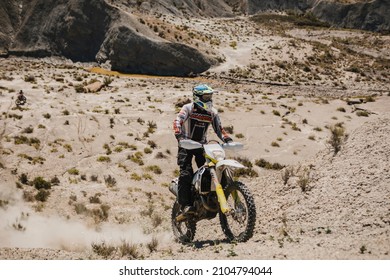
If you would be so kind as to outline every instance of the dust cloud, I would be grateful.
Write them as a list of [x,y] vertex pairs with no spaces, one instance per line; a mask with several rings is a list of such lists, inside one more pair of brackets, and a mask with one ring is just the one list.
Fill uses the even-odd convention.
[[0,185],[0,247],[39,248],[60,249],[70,251],[83,251],[91,247],[92,243],[104,243],[112,245],[118,245],[123,242],[134,244],[149,243],[154,237],[161,241],[171,238],[168,233],[162,233],[158,236],[145,234],[140,226],[134,225],[124,225],[105,223],[100,224],[98,228],[91,228],[80,222],[76,221],[67,220],[61,217],[45,216],[31,209],[23,200],[21,191],[1,182]]

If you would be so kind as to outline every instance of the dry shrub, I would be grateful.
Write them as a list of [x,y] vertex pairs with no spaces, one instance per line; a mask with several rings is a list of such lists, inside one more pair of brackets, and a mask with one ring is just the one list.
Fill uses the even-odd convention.
[[340,123],[339,125],[335,125],[330,127],[330,130],[331,134],[329,139],[327,142],[327,143],[333,151],[335,156],[340,150],[345,138],[345,129]]
[[154,237],[153,239],[152,237],[151,243],[150,241],[147,245],[148,250],[149,248],[150,253],[152,253],[152,252],[157,250],[158,244],[158,239]]
[[271,163],[267,161],[264,159],[261,158],[255,161],[255,165],[256,165],[262,168],[276,170],[280,170],[284,168],[285,166],[278,163]]
[[181,99],[177,100],[175,104],[174,103],[175,107],[179,107],[180,108],[184,106],[184,105],[189,103],[192,101],[188,98],[186,99]]
[[111,187],[112,187],[116,186],[117,182],[115,178],[110,175],[106,176],[104,176],[104,179],[106,186],[110,188]]
[[129,244],[128,242],[124,241],[123,240],[120,246],[119,245],[119,250],[122,257],[125,256],[131,257],[131,259],[136,259],[140,258],[140,254],[138,250],[138,246],[135,244]]
[[100,243],[93,243],[91,244],[93,252],[105,258],[107,258],[113,253],[117,250],[116,249],[114,246],[110,245],[108,245],[104,242]]
[[294,176],[294,172],[293,167],[288,167],[284,169],[283,168],[281,175],[284,185],[286,185],[289,179],[290,178]]
[[50,194],[50,191],[44,189],[40,189],[36,195],[35,194],[35,199],[38,201],[44,202],[47,201],[48,198]]

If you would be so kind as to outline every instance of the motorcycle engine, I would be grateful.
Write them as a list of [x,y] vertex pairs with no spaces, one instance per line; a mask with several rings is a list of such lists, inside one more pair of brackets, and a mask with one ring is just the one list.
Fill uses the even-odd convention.
[[201,193],[210,192],[211,190],[211,175],[209,170],[207,169],[205,169],[202,175],[201,182]]

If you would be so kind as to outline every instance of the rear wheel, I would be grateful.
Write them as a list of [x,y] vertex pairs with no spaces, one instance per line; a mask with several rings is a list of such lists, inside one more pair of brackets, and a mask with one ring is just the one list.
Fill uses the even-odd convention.
[[220,223],[223,231],[226,236],[230,241],[245,242],[250,239],[253,235],[256,219],[256,209],[253,197],[247,187],[243,183],[235,181],[230,185],[226,188],[225,193],[226,198],[229,206],[232,212],[226,215],[221,212],[219,213]]
[[195,236],[196,228],[196,223],[193,219],[189,219],[182,216],[182,213],[180,205],[176,200],[175,202],[172,209],[171,219],[172,227],[174,235],[179,242],[183,243],[187,243],[192,242]]

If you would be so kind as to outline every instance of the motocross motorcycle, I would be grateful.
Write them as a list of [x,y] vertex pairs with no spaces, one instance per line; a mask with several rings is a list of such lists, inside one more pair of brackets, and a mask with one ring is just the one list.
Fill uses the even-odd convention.
[[15,103],[17,106],[24,105],[27,101],[26,97],[24,95],[22,96],[18,96],[15,101]]
[[[234,142],[221,144],[216,141],[211,141],[205,144],[190,140],[180,140],[179,145],[186,149],[194,149],[203,148],[206,163],[195,172],[192,181],[191,189],[193,194],[195,211],[194,214],[187,214],[182,212],[180,205],[176,199],[172,208],[171,221],[174,235],[179,242],[184,243],[192,242],[194,238],[196,230],[197,222],[204,219],[213,219],[218,215],[223,232],[229,241],[241,242],[245,242],[252,237],[256,220],[256,209],[253,197],[246,185],[238,181],[235,181],[233,177],[233,170],[239,168],[246,168],[242,164],[235,160],[231,159],[225,159],[225,150],[237,150],[243,147],[242,143]],[[169,189],[177,198],[178,194],[178,177],[171,181]]]

